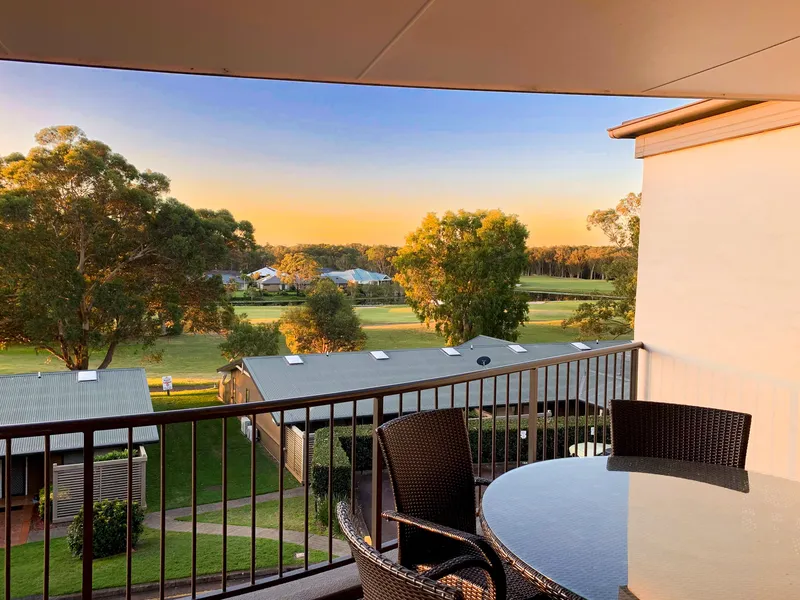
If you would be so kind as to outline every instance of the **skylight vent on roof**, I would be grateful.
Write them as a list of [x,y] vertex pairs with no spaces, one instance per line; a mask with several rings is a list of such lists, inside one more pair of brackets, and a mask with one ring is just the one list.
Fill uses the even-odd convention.
[[460,352],[454,348],[450,347],[443,347],[442,349],[441,347],[442,352],[446,354],[448,356],[461,356]]
[[389,356],[383,351],[371,351],[370,354],[374,359],[379,360],[388,360]]
[[77,382],[83,382],[98,381],[98,376],[97,371],[78,371],[77,376]]
[[570,344],[577,349],[582,351],[586,351],[591,349],[591,347],[584,343],[580,342],[574,342]]
[[525,353],[528,351],[523,346],[516,344],[512,344],[508,346],[509,349],[516,353]]
[[304,362],[300,356],[294,355],[289,355],[284,357],[286,361],[289,365],[299,365],[304,364]]

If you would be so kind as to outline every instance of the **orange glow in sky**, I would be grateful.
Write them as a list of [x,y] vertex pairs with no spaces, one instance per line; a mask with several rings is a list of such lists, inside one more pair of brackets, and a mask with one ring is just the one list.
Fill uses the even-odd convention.
[[619,198],[641,189],[641,163],[633,160],[631,142],[608,139],[606,129],[624,120],[682,104],[674,100],[464,92],[348,86],[145,73],[4,62],[0,60],[0,155],[31,149],[35,132],[49,125],[74,124],[123,155],[138,168],[162,172],[172,180],[172,196],[196,208],[229,209],[236,218],[251,220],[260,243],[369,243],[400,244],[429,211],[497,209],[518,215],[530,230],[529,245],[605,243],[602,233],[585,230],[586,216],[595,209],[613,207]]

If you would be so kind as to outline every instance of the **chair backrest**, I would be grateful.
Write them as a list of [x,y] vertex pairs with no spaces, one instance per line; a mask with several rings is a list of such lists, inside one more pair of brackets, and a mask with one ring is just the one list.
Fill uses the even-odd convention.
[[611,400],[612,453],[616,456],[637,456],[689,461],[741,468],[745,466],[752,416],[748,414],[705,407],[645,401]]
[[[377,433],[389,473],[397,511],[409,515],[472,534],[476,533],[476,504],[472,457],[462,408],[420,412],[397,418],[379,427]],[[401,524],[398,527],[398,547],[400,563],[407,566],[423,563],[456,552],[457,543],[447,549],[448,541],[420,529]]]
[[341,529],[349,544],[360,574],[364,600],[464,600],[460,590],[443,584],[407,569],[383,556],[368,544],[358,532],[350,517],[350,510],[347,503],[341,502],[337,507],[337,515]]

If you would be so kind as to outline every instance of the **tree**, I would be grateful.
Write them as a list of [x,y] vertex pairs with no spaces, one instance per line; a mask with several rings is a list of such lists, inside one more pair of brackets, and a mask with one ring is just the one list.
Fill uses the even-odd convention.
[[311,257],[303,253],[289,253],[283,257],[276,269],[282,282],[288,285],[296,285],[300,282],[310,281],[318,277],[320,272],[319,264]]
[[619,201],[615,209],[595,210],[587,219],[587,229],[598,227],[603,231],[614,246],[613,253],[609,255],[610,264],[605,269],[606,276],[612,280],[616,298],[602,298],[594,302],[581,303],[571,317],[562,323],[563,327],[578,326],[581,336],[585,338],[618,337],[632,333],[634,328],[640,227],[641,194],[630,193]]
[[163,330],[218,331],[230,313],[220,278],[206,278],[203,273],[233,250],[245,247],[252,241],[252,226],[246,222],[235,222],[227,211],[197,211],[168,197],[169,181],[163,174],[139,170],[102,142],[88,139],[78,127],[65,126],[45,128],[36,135],[37,145],[25,156],[16,153],[0,160],[0,326],[0,343],[30,343],[63,361],[68,369],[87,369],[92,350],[104,352],[99,368],[108,367],[120,342],[151,343]]
[[379,272],[392,276],[394,271],[392,261],[396,255],[398,248],[384,245],[377,245],[368,248],[366,251],[366,257],[370,263],[371,268]]
[[366,335],[362,329],[360,321],[349,300],[331,280],[323,278],[317,281],[310,292],[306,303],[302,306],[289,308],[281,318],[279,327],[284,336],[289,350],[294,353],[315,353],[362,350],[366,343]]
[[222,355],[230,361],[249,356],[265,356],[278,354],[280,338],[277,324],[254,324],[247,320],[246,315],[242,315],[228,332],[225,341],[218,345]]
[[455,345],[481,334],[512,340],[518,339],[518,326],[524,322],[528,311],[526,294],[517,291],[516,286],[527,263],[526,240],[529,232],[516,216],[506,215],[499,210],[468,212],[462,210],[457,213],[446,212],[440,220],[432,213],[427,215],[418,229],[410,234],[393,262],[398,272],[396,279],[405,289],[407,301],[422,322],[434,325],[437,332],[445,336],[448,344]]

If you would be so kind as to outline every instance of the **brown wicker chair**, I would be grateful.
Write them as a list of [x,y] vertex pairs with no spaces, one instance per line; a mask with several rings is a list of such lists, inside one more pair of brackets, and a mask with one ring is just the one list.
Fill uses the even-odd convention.
[[612,452],[613,456],[632,456],[658,458],[696,462],[741,468],[745,466],[752,416],[748,414],[704,407],[645,401],[611,400]]
[[[476,487],[490,484],[489,480],[474,477],[471,452],[462,409],[444,409],[411,414],[389,421],[376,430],[388,469],[397,511],[385,511],[382,516],[398,523],[398,557],[400,564],[411,570],[421,572],[461,556],[476,556],[490,563],[504,565],[506,573],[505,590],[496,589],[496,598],[528,599],[537,597],[540,591],[501,561],[486,539],[476,533]],[[485,585],[485,581],[465,581],[461,585]],[[445,531],[448,539],[441,538]]]
[[[473,556],[463,556],[436,567],[423,574],[412,571],[386,558],[367,543],[358,531],[350,517],[350,507],[343,501],[337,507],[337,516],[342,530],[351,548],[352,553],[359,570],[364,600],[462,600],[481,599],[481,595],[466,595],[458,588],[446,584],[448,577],[465,570],[482,572],[490,579],[497,570],[484,560]],[[498,573],[503,577],[502,566]]]

